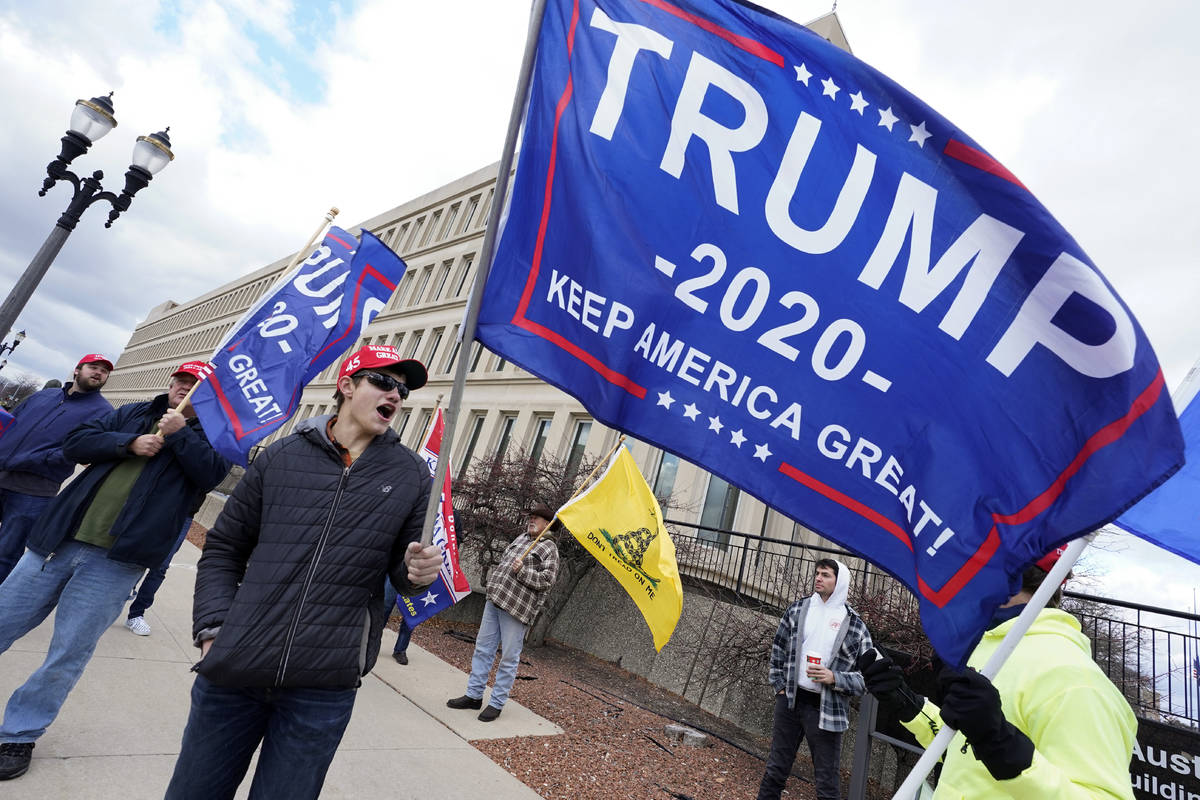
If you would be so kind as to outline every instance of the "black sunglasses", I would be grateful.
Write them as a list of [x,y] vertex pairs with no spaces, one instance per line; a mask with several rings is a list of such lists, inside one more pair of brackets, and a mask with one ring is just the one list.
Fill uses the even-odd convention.
[[402,400],[409,396],[409,390],[405,383],[398,379],[390,375],[371,371],[360,372],[356,377],[364,378],[373,386],[383,391],[390,391],[394,389],[398,392]]

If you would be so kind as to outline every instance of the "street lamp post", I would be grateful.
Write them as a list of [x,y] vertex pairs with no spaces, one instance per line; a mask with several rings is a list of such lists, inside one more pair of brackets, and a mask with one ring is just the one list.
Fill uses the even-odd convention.
[[103,137],[117,125],[110,96],[77,101],[68,130],[61,140],[62,146],[59,156],[47,166],[47,175],[38,196],[43,196],[59,181],[68,181],[75,188],[70,203],[21,277],[0,306],[0,330],[10,330],[56,256],[86,209],[99,200],[106,200],[112,206],[105,227],[110,227],[120,214],[128,209],[135,194],[147,185],[152,178],[174,158],[166,130],[137,138],[131,165],[125,174],[125,186],[120,195],[102,189],[103,172],[98,170],[82,180],[67,168],[74,159],[87,152],[93,142]]
[[[26,332],[23,329],[14,335],[12,343],[10,344],[6,342],[0,343],[0,356],[15,351],[16,347],[26,338]],[[7,365],[7,359],[0,360],[0,371]]]

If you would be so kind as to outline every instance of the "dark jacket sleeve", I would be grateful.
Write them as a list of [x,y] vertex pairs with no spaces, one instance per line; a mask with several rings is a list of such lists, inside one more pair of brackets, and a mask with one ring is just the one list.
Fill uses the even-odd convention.
[[187,478],[206,494],[217,486],[231,470],[232,463],[217,452],[208,441],[202,430],[186,425],[178,431],[164,437],[164,445],[176,459]]
[[410,512],[404,521],[391,552],[388,572],[393,586],[400,595],[412,596],[425,587],[413,584],[408,578],[404,555],[409,543],[420,541],[427,507],[431,499],[431,490],[432,480],[423,461],[416,459],[418,467],[416,471],[420,481],[416,500]]
[[63,443],[63,453],[70,461],[89,464],[131,457],[125,446],[139,435],[140,431],[128,428],[144,411],[147,405],[139,403],[124,406],[112,412],[78,426],[69,433]]
[[272,457],[269,451],[256,458],[227,500],[223,510],[208,533],[198,566],[194,593],[193,616],[193,637],[198,636],[201,631],[222,626],[246,569],[247,562],[258,541],[262,513],[263,473]]
[[[45,473],[49,475],[70,475],[74,468],[76,463],[65,455],[62,446],[47,451],[45,457]],[[102,400],[94,403],[95,407],[89,411],[89,420],[99,419],[114,413],[111,404]],[[86,424],[86,421],[80,424]]]

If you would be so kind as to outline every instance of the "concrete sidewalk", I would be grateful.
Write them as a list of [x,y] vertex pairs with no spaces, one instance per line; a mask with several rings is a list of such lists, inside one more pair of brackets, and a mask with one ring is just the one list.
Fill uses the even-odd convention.
[[[149,637],[137,637],[124,628],[124,615],[105,633],[89,666],[54,723],[36,745],[30,770],[22,778],[0,783],[0,795],[7,799],[54,800],[77,797],[92,800],[151,800],[161,798],[173,770],[189,708],[190,668],[199,652],[191,645],[191,598],[199,549],[185,542],[147,616],[153,630]],[[414,645],[409,648],[410,664],[402,667],[389,658],[394,633],[383,632],[383,656],[359,691],[353,717],[327,777],[322,798],[454,798],[487,797],[497,800],[535,800],[538,795],[470,745],[467,740],[562,734],[558,727],[511,701],[496,722],[480,723],[473,712],[447,709],[445,699],[463,694],[467,675]],[[52,632],[53,616],[0,656],[0,703],[42,663]],[[247,778],[237,796],[244,799],[250,782]]]

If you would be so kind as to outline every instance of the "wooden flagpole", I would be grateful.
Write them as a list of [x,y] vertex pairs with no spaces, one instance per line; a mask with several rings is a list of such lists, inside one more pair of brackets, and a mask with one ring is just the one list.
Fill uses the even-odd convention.
[[[604,458],[600,460],[563,506],[569,505],[590,483],[601,467],[609,463],[613,456],[625,441],[626,437],[623,433],[615,445]],[[550,522],[537,536],[521,556],[521,561],[525,558],[557,518],[558,509],[556,509],[553,517]]]
[[[282,275],[287,276],[296,265],[311,252],[315,243],[324,233],[327,228],[340,211],[335,205],[325,215],[322,222],[314,232],[305,245],[296,253],[287,267],[283,270]],[[175,409],[181,413],[202,381],[197,380]],[[161,433],[158,433],[159,438],[163,438]]]
[[[473,341],[482,298],[482,293],[494,254],[495,240],[506,201],[510,174],[535,59],[536,47],[544,13],[546,0],[534,0],[531,9],[528,34],[517,86],[510,114],[509,125],[498,170],[493,200],[479,257],[479,266],[472,287],[459,336],[462,343],[451,389],[450,401],[444,413],[443,451],[448,457],[453,440],[470,358],[469,353],[464,351]],[[421,539],[422,547],[431,545],[437,505],[431,502],[427,507]],[[442,487],[450,458],[439,458],[433,485]]]

